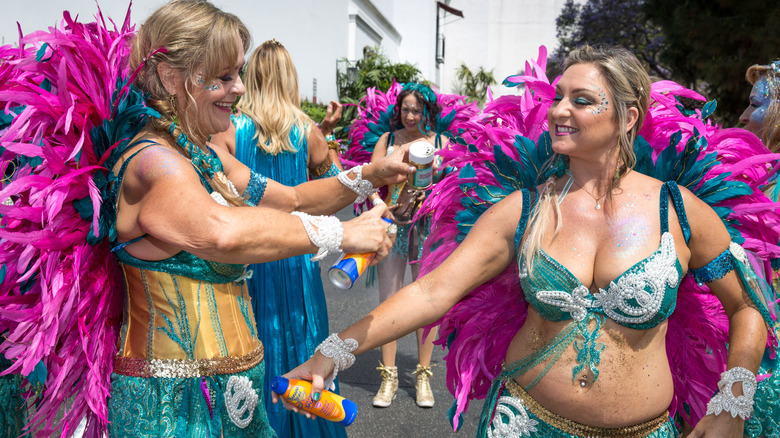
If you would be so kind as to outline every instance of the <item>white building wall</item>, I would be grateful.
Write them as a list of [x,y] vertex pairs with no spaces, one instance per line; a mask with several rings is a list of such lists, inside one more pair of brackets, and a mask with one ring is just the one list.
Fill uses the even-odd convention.
[[[483,67],[493,70],[499,84],[493,87],[494,95],[517,92],[499,85],[505,77],[517,73],[523,66],[525,60],[536,56],[539,44],[545,44],[551,52],[556,45],[555,20],[565,0],[444,0],[446,4],[463,12],[463,19],[445,13],[440,21],[440,31],[446,38],[445,63],[437,66],[435,57],[437,5],[435,0],[211,0],[219,7],[240,17],[249,27],[255,46],[274,37],[283,44],[291,54],[299,74],[299,84],[302,97],[310,99],[314,96],[313,82],[317,82],[317,100],[323,102],[337,98],[336,81],[337,60],[344,58],[354,60],[361,58],[364,45],[377,45],[392,62],[409,62],[420,69],[424,78],[437,84],[443,92],[455,91],[455,72],[462,62],[473,70]],[[97,10],[94,0],[36,0],[20,1],[2,0],[3,12],[0,16],[0,38],[4,44],[14,44],[18,38],[16,23],[20,21],[24,34],[60,23],[64,7],[83,21],[91,21]],[[131,19],[135,23],[140,23],[162,4],[165,0],[134,0]],[[120,24],[127,9],[127,1],[100,0],[102,12]]]
[[545,45],[550,53],[558,46],[555,31],[555,21],[563,6],[565,0],[451,0],[448,5],[463,11],[464,19],[458,19],[448,14],[441,29],[446,39],[446,55],[441,74],[441,86],[444,91],[453,92],[457,83],[455,72],[464,63],[474,72],[481,66],[488,70],[492,69],[497,82],[491,89],[494,96],[517,93],[518,89],[505,87],[500,84],[506,77],[520,72],[523,68],[526,60],[537,57],[539,45]]
[[[212,0],[217,6],[238,16],[248,27],[253,38],[253,48],[274,37],[284,45],[291,55],[299,76],[299,90],[302,98],[311,100],[314,96],[314,80],[317,85],[316,97],[321,103],[337,98],[336,85],[336,59],[346,56],[345,50],[348,37],[348,21],[346,11],[349,0],[305,1],[237,0]],[[313,7],[327,2],[328,7]],[[146,18],[138,16],[139,22]]]
[[[313,95],[313,81],[317,78],[317,96],[319,101],[327,101],[337,98],[336,85],[336,59],[352,56],[347,51],[349,20],[347,9],[352,0],[211,0],[215,5],[240,17],[250,30],[255,47],[268,39],[275,38],[283,44],[291,54],[299,75],[299,86],[302,97],[311,99]],[[79,15],[82,22],[92,21],[98,10],[94,0],[36,0],[22,1],[0,0],[4,10],[0,17],[0,43],[5,44],[15,44],[18,40],[17,21],[25,34],[59,24],[62,18],[62,12],[66,9],[74,16]],[[131,20],[138,25],[165,2],[164,0],[133,0]],[[111,17],[120,26],[127,10],[128,0],[98,0],[104,16]]]
[[399,61],[414,64],[421,72],[423,77],[430,81],[435,82],[435,23],[436,1],[404,0],[384,0],[393,4],[393,19],[404,37],[399,48]]

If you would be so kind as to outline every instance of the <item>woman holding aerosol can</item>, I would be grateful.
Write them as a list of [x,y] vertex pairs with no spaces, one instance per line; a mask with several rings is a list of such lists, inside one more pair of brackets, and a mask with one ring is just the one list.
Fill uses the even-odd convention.
[[[411,265],[412,276],[415,280],[419,272],[419,265],[415,263],[421,256],[423,243],[430,229],[425,219],[412,222],[413,217],[426,195],[425,191],[433,182],[435,145],[437,138],[435,130],[436,119],[441,110],[437,103],[437,96],[428,86],[416,83],[406,83],[398,95],[390,120],[390,131],[381,136],[374,148],[371,161],[376,161],[391,153],[395,147],[410,145],[409,157],[410,163],[416,170],[407,181],[389,186],[385,201],[394,215],[394,222],[398,226],[396,242],[389,255],[378,267],[378,274],[380,302],[385,301],[403,286],[407,262]],[[436,331],[432,330],[423,343],[423,329],[418,329],[417,334],[419,362],[415,371],[416,404],[421,407],[433,407],[434,399],[429,380],[432,375],[430,362]],[[392,403],[398,388],[398,370],[395,363],[396,345],[395,340],[381,347],[382,359],[378,368],[383,381],[372,403],[376,407],[387,407]]]

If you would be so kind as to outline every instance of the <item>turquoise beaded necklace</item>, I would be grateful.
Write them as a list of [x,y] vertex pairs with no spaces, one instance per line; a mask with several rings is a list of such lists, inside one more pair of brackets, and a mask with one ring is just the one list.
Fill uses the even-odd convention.
[[192,164],[211,179],[217,178],[219,180],[225,179],[223,166],[219,158],[216,154],[210,147],[206,146],[208,153],[203,152],[203,150],[189,140],[183,131],[177,136],[173,135],[177,126],[175,122],[172,122],[168,130],[169,134],[174,138],[177,144],[189,154]]

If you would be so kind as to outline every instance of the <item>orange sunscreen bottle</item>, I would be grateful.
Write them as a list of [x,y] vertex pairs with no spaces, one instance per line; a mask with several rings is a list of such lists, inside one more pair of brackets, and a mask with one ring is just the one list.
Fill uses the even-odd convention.
[[271,384],[271,389],[290,404],[295,406],[299,409],[303,410],[330,421],[335,422],[344,426],[349,426],[355,420],[357,413],[357,407],[354,402],[329,391],[322,391],[320,401],[315,401],[311,399],[311,382],[305,380],[289,379],[282,377],[273,377]]

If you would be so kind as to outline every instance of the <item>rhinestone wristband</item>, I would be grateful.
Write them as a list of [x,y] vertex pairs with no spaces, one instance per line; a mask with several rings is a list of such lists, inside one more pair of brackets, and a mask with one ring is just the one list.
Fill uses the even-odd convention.
[[339,370],[345,370],[354,364],[355,360],[355,355],[351,352],[357,349],[358,345],[357,340],[350,338],[343,340],[335,332],[327,338],[315,349],[315,353],[318,351],[325,357],[332,359],[334,363],[334,370],[330,377],[325,380],[325,389],[333,390],[335,387],[334,381],[337,376]]
[[339,219],[333,216],[314,216],[301,212],[296,211],[291,213],[302,221],[307,234],[312,243],[319,248],[315,256],[310,259],[313,261],[319,261],[329,254],[339,252],[343,238],[343,228]]
[[[364,202],[368,196],[376,192],[376,190],[371,182],[363,179],[362,176],[362,165],[360,166],[356,166],[347,171],[340,172],[337,179],[347,187],[356,193],[358,196],[354,202],[359,204]],[[354,179],[350,179],[348,175],[351,172],[356,175]]]
[[[718,384],[719,392],[708,402],[707,407],[706,416],[711,414],[718,415],[724,411],[729,412],[734,419],[739,415],[744,420],[751,416],[754,402],[753,399],[757,387],[757,383],[755,374],[743,367],[735,367],[726,371],[721,374],[721,379]],[[738,382],[742,382],[743,395],[735,397],[732,391],[732,385]]]

